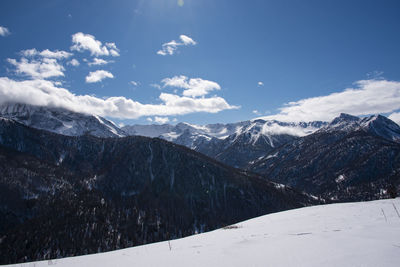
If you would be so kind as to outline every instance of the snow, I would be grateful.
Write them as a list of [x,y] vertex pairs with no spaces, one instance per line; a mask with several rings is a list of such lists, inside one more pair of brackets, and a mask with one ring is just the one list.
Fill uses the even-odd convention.
[[319,130],[321,132],[330,132],[337,131],[346,132],[357,131],[361,130],[369,133],[386,139],[392,141],[396,142],[400,142],[400,126],[386,117],[379,115],[374,115],[369,117],[365,117],[361,118],[342,113],[339,117],[335,118],[330,124],[324,127]]
[[121,137],[125,136],[125,133],[110,121],[96,115],[90,115],[81,113],[77,113],[67,109],[51,107],[28,105],[29,104],[8,103],[0,105],[0,113],[2,117],[6,117],[28,126],[60,134],[71,136],[78,136],[87,133],[100,137]]
[[199,142],[196,142],[202,138],[206,143],[216,139],[223,140],[227,140],[231,144],[239,140],[243,137],[249,145],[256,145],[259,139],[262,138],[274,148],[274,136],[279,135],[304,136],[314,132],[328,123],[320,122],[311,122],[291,123],[275,121],[251,120],[225,124],[220,123],[214,124],[200,125],[185,123],[179,123],[175,125],[163,124],[165,125],[140,125],[124,126],[122,129],[129,135],[141,135],[151,137],[159,137],[172,142],[176,142],[192,149],[196,149]]
[[96,115],[92,115],[99,121],[99,123],[104,125],[105,127],[109,129],[109,131],[113,133],[115,135],[119,137],[124,137],[124,135],[117,132],[116,128],[119,128],[113,122],[104,120],[104,119]]
[[[278,156],[278,152],[275,153],[267,156],[266,159],[268,159],[273,158]],[[261,159],[263,158],[262,156]]]
[[161,135],[163,138],[169,141],[176,140],[181,134],[182,133],[171,132],[170,133],[166,133]]
[[275,188],[280,189],[285,189],[286,187],[284,184],[274,183]]
[[344,181],[345,180],[345,176],[343,175],[339,175],[335,180],[336,183],[340,183]]
[[366,202],[324,205],[297,209],[268,215],[245,221],[229,227],[180,239],[162,242],[104,253],[24,264],[18,264],[13,266],[46,266],[50,265],[63,266],[202,266],[210,267],[215,266],[369,266],[399,266],[400,258],[400,217],[395,208],[400,211],[400,198],[395,199]]

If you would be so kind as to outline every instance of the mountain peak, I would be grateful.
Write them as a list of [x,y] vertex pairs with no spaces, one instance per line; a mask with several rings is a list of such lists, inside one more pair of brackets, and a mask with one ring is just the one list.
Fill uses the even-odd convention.
[[359,117],[355,116],[345,113],[340,113],[340,115],[332,120],[331,125],[334,125],[345,122],[357,122],[361,119]]
[[367,132],[373,135],[378,136],[391,141],[400,142],[400,127],[394,122],[388,118],[384,116],[380,115],[375,115],[367,117],[361,118],[351,115],[345,113],[341,113],[338,117],[334,118],[330,124],[320,130],[322,132],[331,132],[335,131],[342,132],[349,132],[353,131],[360,130]]
[[380,115],[376,115],[368,118],[364,118],[360,123],[362,128],[371,133],[382,137],[388,140],[394,141],[396,142],[400,142],[400,127],[394,122],[388,118],[384,116]]
[[69,136],[76,136],[85,134],[88,134],[99,137],[120,137],[125,136],[125,133],[114,124],[106,119],[99,116],[80,113],[75,112],[67,109],[56,107],[38,106],[20,103],[5,103],[0,106],[0,116],[17,121],[18,122],[31,127]]

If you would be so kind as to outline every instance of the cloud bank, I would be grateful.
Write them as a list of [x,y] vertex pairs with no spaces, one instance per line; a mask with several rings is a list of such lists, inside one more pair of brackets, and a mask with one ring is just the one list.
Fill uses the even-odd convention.
[[[400,82],[394,81],[371,79],[373,80],[363,80],[356,82],[354,88],[348,88],[341,92],[333,93],[328,95],[303,99],[298,101],[290,102],[281,107],[278,114],[262,117],[260,118],[268,120],[272,119],[289,122],[310,121],[330,121],[341,113],[347,113],[358,116],[383,113],[390,113],[395,112],[400,109]],[[388,117],[400,123],[399,113],[393,113]]]
[[174,115],[183,115],[197,112],[216,113],[223,110],[239,108],[236,106],[229,105],[223,98],[215,96],[208,98],[193,98],[164,93],[160,94],[159,98],[160,104],[145,104],[123,97],[110,97],[105,99],[89,95],[76,95],[64,88],[56,87],[56,82],[40,79],[18,81],[4,77],[0,77],[0,104],[8,102],[16,102],[34,105],[60,107],[79,112],[123,119],[136,119],[143,116],[158,116],[162,117]]
[[[15,67],[14,72],[23,77],[16,80],[6,77],[0,77],[0,104],[8,102],[15,102],[41,106],[47,106],[60,107],[79,112],[123,119],[134,119],[144,116],[156,116],[155,121],[159,122],[166,121],[170,115],[181,115],[198,112],[215,113],[225,110],[240,108],[229,104],[223,98],[215,96],[206,98],[204,97],[209,91],[221,89],[217,83],[199,78],[190,79],[184,76],[177,76],[163,80],[164,86],[172,86],[185,89],[181,95],[176,95],[177,89],[174,90],[175,94],[161,93],[158,98],[158,104],[144,104],[122,96],[103,98],[90,95],[76,95],[61,87],[63,83],[56,79],[49,80],[49,78],[63,77],[65,69],[61,63],[73,66],[79,66],[79,61],[75,59],[64,61],[74,54],[68,52],[56,50],[57,51],[29,49],[19,53],[22,57],[19,61],[15,59],[7,59],[9,63]],[[89,35],[90,42],[75,48],[79,49],[90,49],[95,54],[99,54],[96,49],[105,53],[103,48],[110,49],[109,51],[117,49],[114,43],[108,43],[104,46]],[[114,76],[111,72],[104,70],[95,70],[86,76],[86,83],[95,83]],[[91,65],[100,65],[107,61],[95,57]],[[131,81],[132,86],[138,86],[139,82]],[[182,38],[186,43],[191,41]],[[203,96],[197,99],[196,96]]]
[[173,40],[167,43],[162,44],[162,49],[158,51],[157,52],[158,55],[166,56],[167,55],[173,55],[177,50],[179,46],[183,46],[196,45],[197,43],[191,38],[185,35],[180,35],[180,41],[177,41]]

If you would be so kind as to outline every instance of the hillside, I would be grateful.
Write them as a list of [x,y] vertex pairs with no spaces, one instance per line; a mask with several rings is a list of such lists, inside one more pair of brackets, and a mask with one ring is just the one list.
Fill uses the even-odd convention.
[[290,188],[264,180],[257,176],[224,165],[190,149],[163,140],[144,137],[108,138],[99,138],[89,135],[71,137],[31,128],[9,119],[0,119],[0,218],[0,264],[21,262],[101,252],[191,235],[195,233],[213,230],[232,223],[265,214],[317,203],[313,199]]
[[304,208],[271,214],[239,223],[233,226],[185,238],[105,253],[18,265],[22,267],[55,265],[60,266],[89,267],[110,266],[236,266],[366,266],[398,266],[400,261],[400,198],[393,199],[354,203],[324,205]]

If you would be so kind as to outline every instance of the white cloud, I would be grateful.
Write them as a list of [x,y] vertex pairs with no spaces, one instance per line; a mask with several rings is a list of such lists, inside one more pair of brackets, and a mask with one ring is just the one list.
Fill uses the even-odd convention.
[[101,41],[96,40],[94,36],[89,34],[85,34],[81,32],[72,35],[72,40],[73,44],[70,49],[74,51],[82,52],[86,50],[90,52],[92,56],[119,56],[119,51],[115,44],[116,43],[106,43],[106,45],[102,45]]
[[400,125],[400,112],[395,112],[391,114],[387,117],[390,119],[395,122],[399,125]]
[[169,111],[162,113],[162,115],[186,114],[195,112],[199,112],[216,113],[228,109],[238,109],[238,106],[232,106],[227,103],[223,98],[215,96],[208,98],[193,98],[164,93],[161,93],[159,97],[165,104],[166,106],[171,107]]
[[257,115],[261,115],[261,113],[257,110],[253,110],[252,113]]
[[169,118],[167,117],[161,117],[155,116],[154,118],[154,122],[158,123],[159,124],[167,124],[165,123],[169,122]]
[[257,83],[258,87],[260,87],[264,86],[264,83],[260,81]]
[[262,134],[267,135],[277,135],[286,134],[294,136],[302,136],[309,135],[309,134],[318,130],[318,128],[307,127],[305,128],[298,125],[291,125],[285,126],[274,123],[270,124],[264,124],[261,130]]
[[135,81],[130,81],[130,85],[131,84],[136,87],[140,85],[140,83]]
[[220,90],[221,88],[219,84],[215,82],[207,80],[204,80],[200,78],[194,78],[188,79],[188,77],[182,75],[180,76],[175,76],[171,78],[166,78],[161,81],[163,83],[163,87],[176,87],[185,89],[182,94],[185,96],[195,97],[207,95],[211,91],[216,90]]
[[149,117],[145,119],[149,122],[153,122],[153,119],[150,117]]
[[159,84],[153,83],[154,84],[150,84],[150,86],[155,88],[161,90],[161,86]]
[[57,51],[52,51],[48,49],[47,49],[40,52],[40,56],[47,58],[51,58],[60,59],[67,58],[73,55],[71,54],[73,53],[68,53],[70,52],[55,50]]
[[185,35],[180,35],[180,38],[184,45],[196,45],[197,43],[191,38]]
[[75,67],[80,65],[79,61],[77,59],[73,59],[68,62],[66,63],[69,65],[75,66]]
[[180,35],[180,42],[178,41],[173,40],[167,43],[164,43],[161,50],[157,51],[157,54],[164,56],[167,55],[173,55],[177,50],[179,46],[197,45],[195,44],[197,44],[193,39],[185,35]]
[[[274,119],[282,121],[291,121],[295,122],[304,121],[313,121],[317,120],[324,121],[330,121],[341,113],[348,113],[356,116],[383,113],[390,113],[400,109],[400,82],[384,80],[363,80],[355,83],[355,88],[348,88],[343,91],[323,96],[308,98],[288,103],[281,107],[279,114],[262,117],[262,119]],[[398,115],[396,113],[391,117],[396,119]]]
[[9,58],[7,61],[16,67],[16,73],[21,75],[25,75],[35,79],[52,78],[50,77],[64,76],[63,70],[65,70],[63,66],[57,62],[57,60],[53,58],[42,58],[39,60],[29,60],[25,58],[21,58],[21,62],[14,59]]
[[107,61],[103,59],[98,58],[94,58],[92,62],[90,62],[86,63],[90,66],[95,65],[104,65],[109,63],[112,61]]
[[75,111],[117,118],[134,119],[141,117],[158,116],[163,117],[168,116],[181,115],[198,112],[216,113],[224,110],[240,108],[239,107],[230,105],[221,97],[197,98],[196,99],[183,96],[161,93],[159,97],[161,103],[157,104],[145,104],[123,97],[118,97],[100,98],[89,95],[76,95],[70,92],[66,89],[55,86],[54,82],[40,79],[20,81],[13,80],[6,77],[0,77],[0,104],[6,102],[15,102],[26,103],[34,105],[61,107]]
[[20,53],[21,55],[27,57],[32,57],[38,55],[40,52],[34,48],[31,49],[23,50],[20,51]]
[[110,50],[110,54],[115,57],[115,56],[119,56],[119,49],[117,48],[115,43],[106,43],[106,45]]
[[64,51],[57,50],[53,51],[46,49],[40,52],[34,48],[33,49],[23,50],[21,52],[22,55],[26,57],[30,57],[39,56],[46,58],[62,59],[67,58],[73,55],[74,54]]
[[40,54],[41,56],[49,58],[54,58],[58,59],[67,58],[73,55],[70,53],[65,51],[61,51],[55,50],[57,51],[51,51],[48,49],[41,51]]
[[368,72],[366,75],[368,79],[383,79],[383,76],[381,76],[385,73],[382,71],[375,70],[375,71]]
[[86,83],[94,83],[99,82],[106,78],[114,78],[113,74],[107,71],[103,70],[96,70],[98,71],[90,72],[86,78]]
[[4,36],[3,37],[8,35],[10,34],[10,30],[9,32],[8,28],[1,26],[0,27],[0,36]]

